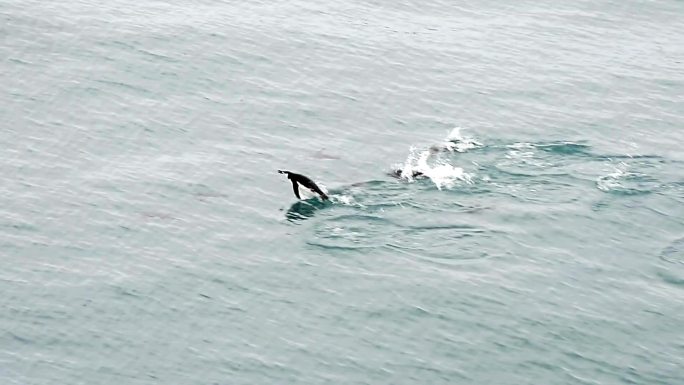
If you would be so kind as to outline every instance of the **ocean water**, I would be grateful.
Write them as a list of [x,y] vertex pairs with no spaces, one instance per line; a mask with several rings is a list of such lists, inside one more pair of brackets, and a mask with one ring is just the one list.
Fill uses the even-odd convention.
[[[683,1],[382,1],[74,1],[0,0],[0,384],[6,385],[81,384],[684,384],[684,43]],[[278,168],[303,173],[325,186],[332,201],[297,200]],[[423,177],[397,179],[388,174],[397,169],[423,172]]]

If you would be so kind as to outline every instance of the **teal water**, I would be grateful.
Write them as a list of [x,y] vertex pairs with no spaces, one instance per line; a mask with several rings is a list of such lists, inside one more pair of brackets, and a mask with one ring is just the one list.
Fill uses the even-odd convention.
[[[64,1],[0,0],[0,259],[0,384],[684,384],[684,133],[684,2],[671,0],[543,2],[295,1]],[[308,175],[328,188],[333,202],[295,201],[289,182],[275,170],[288,169]],[[387,174],[397,168],[425,171],[429,178],[395,179]],[[452,142],[454,150],[428,156],[429,146]]]

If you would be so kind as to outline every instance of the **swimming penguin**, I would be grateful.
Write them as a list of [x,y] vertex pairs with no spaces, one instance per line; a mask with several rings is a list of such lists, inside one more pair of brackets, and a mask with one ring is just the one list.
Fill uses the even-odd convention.
[[[402,178],[406,176],[406,175],[402,169],[396,169],[389,173],[389,175],[394,177],[397,178]],[[415,170],[411,172],[411,177],[413,178],[424,177],[425,175],[423,172]]]
[[313,192],[318,194],[322,200],[329,200],[328,196],[311,179],[303,175],[291,172],[290,171],[278,170],[278,173],[287,175],[288,179],[290,179],[292,183],[294,193],[297,198],[301,199],[299,192],[299,184],[307,188]]

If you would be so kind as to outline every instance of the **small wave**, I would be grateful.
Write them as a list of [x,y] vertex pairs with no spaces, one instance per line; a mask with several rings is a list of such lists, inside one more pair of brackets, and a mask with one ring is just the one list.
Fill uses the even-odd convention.
[[621,162],[618,166],[614,167],[614,171],[604,176],[599,177],[596,182],[597,188],[603,192],[621,195],[637,195],[648,194],[654,191],[658,184],[657,181],[645,174],[636,172],[629,171],[629,167],[625,162]]
[[680,238],[671,243],[671,244],[661,251],[660,256],[661,259],[667,262],[672,263],[684,265],[684,238]]
[[657,273],[664,282],[680,287],[684,287],[684,238],[681,238],[674,241],[662,250],[659,256],[662,261],[667,263],[658,267]]
[[585,144],[565,141],[557,142],[539,143],[535,144],[535,147],[543,151],[563,155],[585,155],[590,156],[589,149],[590,151],[590,146]]
[[385,218],[377,216],[360,214],[354,214],[352,215],[341,215],[336,217],[332,217],[316,225],[315,234],[315,239],[308,241],[309,245],[325,249],[348,250],[358,250],[371,249],[383,246],[391,239],[392,235],[395,230],[393,224]]
[[591,155],[587,152],[592,148],[586,144],[569,141],[550,141],[548,142],[537,142],[533,143],[527,142],[517,142],[507,146],[508,148],[520,150],[522,149],[535,150],[539,150],[551,153],[554,153],[562,155]]

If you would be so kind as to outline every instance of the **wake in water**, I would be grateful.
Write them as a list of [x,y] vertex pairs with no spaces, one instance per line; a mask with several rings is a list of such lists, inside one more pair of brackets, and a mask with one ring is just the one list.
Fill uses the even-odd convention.
[[598,177],[596,181],[596,185],[598,189],[604,192],[619,195],[636,195],[647,194],[652,192],[659,188],[661,184],[655,179],[644,173],[636,171],[631,171],[628,163],[621,161],[618,165],[612,166],[613,171],[606,175]]
[[463,168],[452,165],[449,158],[442,156],[443,153],[464,152],[483,145],[473,139],[462,136],[459,127],[455,127],[451,132],[441,143],[432,146],[424,150],[419,150],[412,146],[410,152],[404,164],[394,171],[394,175],[409,182],[413,181],[417,178],[425,177],[430,179],[440,191],[443,188],[452,188],[456,183],[460,181],[468,183],[472,183],[472,176],[464,171]]
[[[444,155],[456,152],[461,153],[483,145],[472,138],[462,136],[461,131],[458,127],[453,129],[441,142],[421,151],[412,146],[406,161],[395,169],[392,175],[408,182],[413,182],[417,179],[430,179],[439,190],[451,188],[459,182],[472,183],[473,178],[471,174],[465,172],[463,168],[452,165],[449,157]],[[374,182],[356,183],[344,188],[329,192],[327,188],[319,182],[315,182],[304,175],[279,170],[279,173],[286,174],[292,182],[295,196],[300,200],[289,209],[286,216],[291,220],[305,219],[313,215],[317,210],[328,206],[327,202],[338,203],[348,206],[358,205],[364,206],[356,201],[350,189],[365,186]]]

